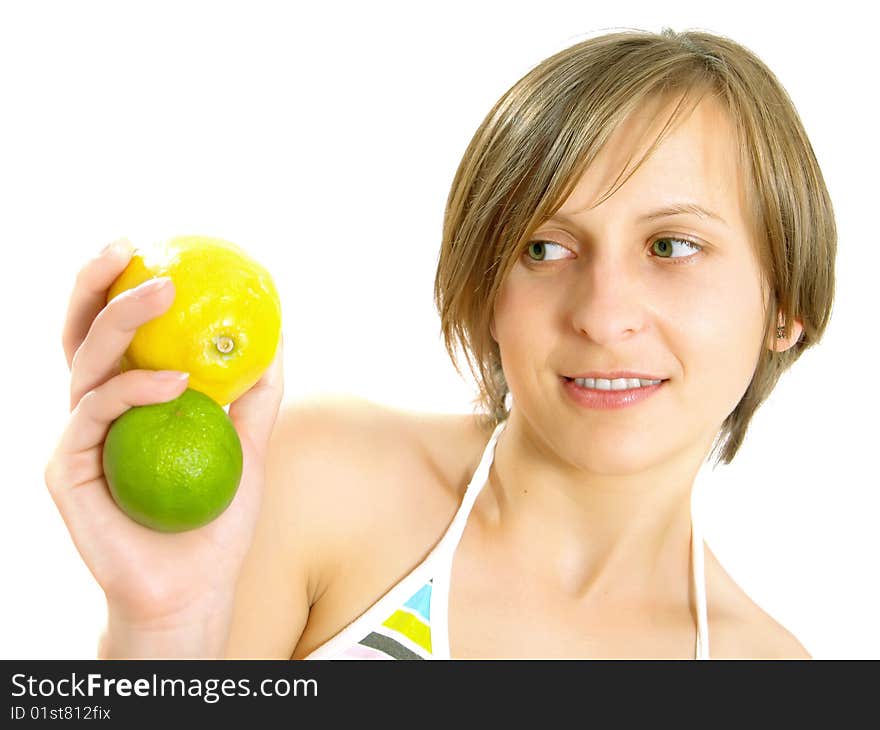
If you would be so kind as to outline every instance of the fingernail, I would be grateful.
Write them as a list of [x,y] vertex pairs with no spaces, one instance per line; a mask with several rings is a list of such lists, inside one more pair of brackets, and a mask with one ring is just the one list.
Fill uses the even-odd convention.
[[135,288],[135,296],[139,297],[143,297],[162,289],[172,280],[166,276],[154,278],[145,283],[142,284]]
[[129,257],[135,249],[132,243],[126,239],[122,238],[109,244],[102,250],[101,255],[123,256]]
[[152,377],[158,380],[165,381],[181,381],[185,380],[189,377],[189,373],[187,372],[171,370],[164,370],[160,371],[156,371],[152,373]]

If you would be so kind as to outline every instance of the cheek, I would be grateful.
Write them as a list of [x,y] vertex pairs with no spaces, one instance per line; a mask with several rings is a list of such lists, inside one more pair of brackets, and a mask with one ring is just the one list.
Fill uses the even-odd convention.
[[547,290],[529,286],[529,281],[512,273],[499,290],[493,312],[494,335],[504,363],[524,362],[528,358],[540,353],[548,351],[549,341],[553,336],[552,319],[555,304],[550,300]]
[[524,329],[523,324],[527,322],[530,316],[535,316],[535,293],[529,291],[528,281],[517,275],[517,271],[515,267],[504,281],[499,289],[495,302],[493,312],[494,329],[500,345],[506,340],[515,339],[518,333]]
[[755,369],[762,346],[761,339],[763,324],[762,294],[759,281],[749,272],[740,276],[724,277],[703,288],[693,300],[682,335],[686,354],[683,363],[686,378],[703,384],[701,397],[717,401],[721,410],[725,409],[725,415],[733,409],[747,388]]

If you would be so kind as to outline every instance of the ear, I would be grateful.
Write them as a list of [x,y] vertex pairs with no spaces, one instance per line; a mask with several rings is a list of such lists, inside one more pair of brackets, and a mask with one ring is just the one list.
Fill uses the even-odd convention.
[[[772,349],[779,352],[783,352],[788,350],[798,342],[803,331],[803,325],[801,320],[795,319],[792,323],[790,336],[785,338],[774,338],[774,345]],[[784,321],[781,316],[778,323],[779,327],[784,325]]]

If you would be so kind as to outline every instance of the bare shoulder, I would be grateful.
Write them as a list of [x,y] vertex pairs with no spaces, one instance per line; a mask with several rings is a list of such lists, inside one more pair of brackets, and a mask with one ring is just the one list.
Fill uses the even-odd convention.
[[289,657],[305,631],[313,607],[325,591],[335,566],[350,547],[355,526],[372,516],[370,487],[365,485],[377,459],[382,460],[380,445],[388,441],[389,421],[385,411],[359,399],[332,396],[283,403],[276,419],[265,458],[265,485],[253,537],[237,583],[227,655],[239,658],[252,657],[272,658]]
[[[326,539],[323,549],[340,564],[351,565],[352,557],[366,555],[416,535],[428,540],[454,511],[482,449],[483,431],[473,414],[437,414],[396,408],[351,395],[333,395],[314,398],[297,404],[288,417],[294,428],[286,437],[294,440],[298,434],[309,441],[308,456],[303,465],[312,480],[320,478],[320,488],[313,490],[320,501],[313,513],[322,515],[321,531]],[[333,566],[327,566],[329,575],[333,575]]]
[[316,560],[310,602],[314,603],[326,589],[337,564],[347,561],[366,527],[381,524],[396,497],[401,497],[394,475],[410,471],[418,458],[419,441],[413,429],[405,427],[405,417],[391,408],[356,396],[336,394],[317,396],[284,405],[279,415],[279,439],[284,445],[280,451],[291,482],[307,485],[297,506],[309,515],[312,526],[310,541]]
[[[285,438],[308,438],[310,459],[340,476],[355,470],[366,478],[378,477],[383,490],[399,490],[423,499],[426,489],[438,487],[457,498],[469,480],[492,430],[474,414],[455,414],[433,413],[397,408],[351,395],[322,395],[287,406],[284,416],[290,426]],[[351,491],[350,496],[357,502],[360,495],[376,497],[356,488],[353,480],[327,481],[330,489]]]
[[748,659],[811,659],[812,657],[795,635],[755,602],[734,580],[724,569],[708,547],[706,553],[707,599],[710,634],[710,653],[713,658]]
[[475,416],[464,414],[435,414],[399,409],[350,395],[322,396],[294,404],[283,414],[285,440],[305,439],[308,443],[290,467],[300,473],[295,477],[302,483],[309,483],[309,503],[301,508],[310,515],[310,534],[306,542],[312,557],[309,618],[292,658],[301,658],[349,623],[426,556],[445,531],[459,503],[461,493],[482,451],[481,439],[484,433]]

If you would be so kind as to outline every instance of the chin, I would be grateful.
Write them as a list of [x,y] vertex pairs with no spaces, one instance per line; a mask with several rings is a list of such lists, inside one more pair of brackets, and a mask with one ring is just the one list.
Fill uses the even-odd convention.
[[663,460],[663,450],[651,436],[643,431],[622,437],[618,434],[610,431],[605,434],[595,434],[591,439],[577,439],[570,435],[564,437],[559,449],[560,455],[574,466],[593,473],[609,476],[620,476],[646,470]]

